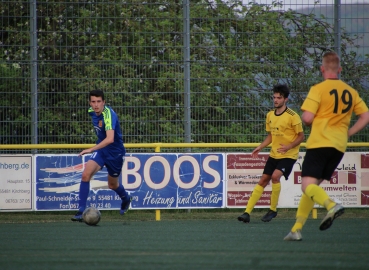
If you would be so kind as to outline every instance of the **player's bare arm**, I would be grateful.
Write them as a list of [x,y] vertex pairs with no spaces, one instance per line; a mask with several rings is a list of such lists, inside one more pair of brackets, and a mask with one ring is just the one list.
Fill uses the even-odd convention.
[[307,126],[311,126],[312,122],[313,122],[315,115],[314,113],[308,111],[304,111],[301,118],[303,123]]
[[298,135],[296,139],[291,143],[287,145],[281,144],[280,143],[280,147],[277,150],[278,153],[284,154],[291,149],[299,145],[303,141],[305,137],[303,132],[301,132],[296,135]]
[[365,113],[360,114],[358,119],[354,125],[348,130],[348,135],[349,137],[355,134],[367,126],[369,122],[369,112],[365,112]]
[[83,156],[82,155],[91,153],[97,150],[105,147],[110,144],[114,142],[114,130],[107,130],[106,133],[106,138],[98,144],[88,149],[86,149],[79,153],[79,156]]
[[263,142],[257,147],[252,151],[251,155],[254,157],[256,157],[261,150],[265,147],[269,145],[272,141],[272,137],[270,133],[269,133]]

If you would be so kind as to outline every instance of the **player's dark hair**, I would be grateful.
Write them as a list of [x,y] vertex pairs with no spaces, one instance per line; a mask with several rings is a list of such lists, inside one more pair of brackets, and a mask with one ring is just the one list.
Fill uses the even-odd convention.
[[89,95],[89,99],[91,99],[91,96],[100,97],[101,97],[103,101],[105,100],[104,96],[104,92],[101,90],[97,90],[99,89],[90,91]]
[[273,93],[278,93],[285,98],[288,98],[290,93],[290,91],[287,85],[283,84],[278,84],[273,87]]

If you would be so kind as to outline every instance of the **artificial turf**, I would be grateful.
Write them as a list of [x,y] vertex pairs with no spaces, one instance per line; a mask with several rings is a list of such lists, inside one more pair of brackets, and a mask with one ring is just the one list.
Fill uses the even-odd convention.
[[[12,217],[11,212],[0,216],[0,269],[176,269],[312,269],[368,269],[369,261],[369,219],[366,215],[359,217],[348,216],[337,219],[328,231],[319,231],[320,219],[309,219],[302,232],[303,242],[283,242],[283,237],[287,234],[294,222],[294,218],[280,216],[267,223],[260,221],[260,214],[256,213],[249,224],[238,222],[236,213],[231,213],[230,218],[210,219],[192,218],[184,212],[180,213],[182,218],[167,218],[164,214],[161,221],[133,218],[134,215],[149,215],[145,212],[132,211],[131,218],[125,217],[118,219],[103,217],[98,226],[88,226],[84,223],[72,222],[68,220],[31,220],[25,213],[25,222],[1,222],[3,216]],[[216,211],[211,216],[216,217]]]

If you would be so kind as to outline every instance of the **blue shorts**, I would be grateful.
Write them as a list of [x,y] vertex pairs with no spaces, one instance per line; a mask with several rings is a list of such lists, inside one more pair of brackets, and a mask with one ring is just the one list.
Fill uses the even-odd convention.
[[96,152],[92,153],[90,159],[96,162],[101,168],[106,167],[109,175],[113,177],[118,177],[121,173],[124,160],[124,155],[122,154],[113,156],[104,154],[101,150],[97,150]]

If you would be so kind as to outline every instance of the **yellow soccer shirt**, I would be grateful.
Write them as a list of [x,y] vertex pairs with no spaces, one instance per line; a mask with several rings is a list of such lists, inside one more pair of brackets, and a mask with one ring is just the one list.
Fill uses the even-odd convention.
[[298,133],[303,132],[302,123],[300,116],[294,111],[287,107],[283,113],[276,115],[276,110],[271,111],[267,114],[266,121],[266,131],[270,133],[272,137],[272,141],[270,155],[272,158],[279,159],[286,158],[297,159],[299,151],[300,145],[297,146],[291,149],[284,154],[278,153],[276,149],[280,148],[280,144],[286,145],[296,140]]
[[345,152],[347,146],[348,134],[348,130],[353,111],[357,116],[369,110],[367,106],[360,97],[357,91],[339,79],[329,79],[311,87],[307,97],[300,108],[304,111],[308,111],[315,114],[312,124],[312,129],[306,144],[306,149],[326,147],[333,147],[342,152]]

